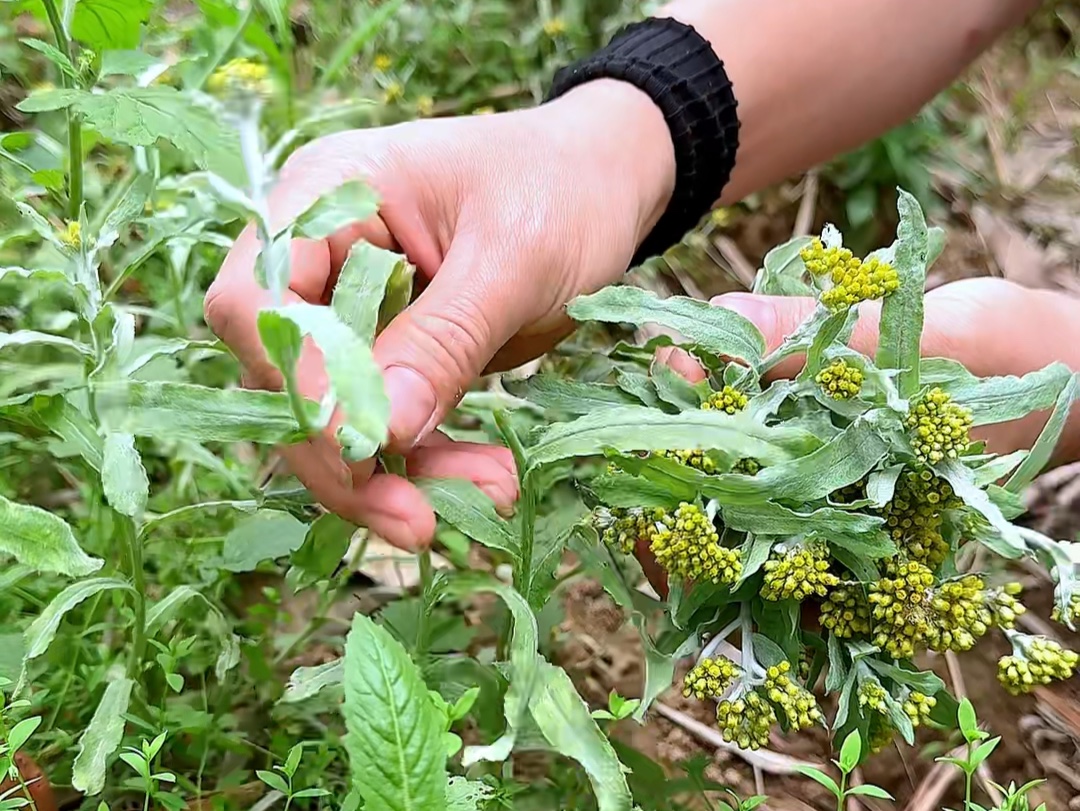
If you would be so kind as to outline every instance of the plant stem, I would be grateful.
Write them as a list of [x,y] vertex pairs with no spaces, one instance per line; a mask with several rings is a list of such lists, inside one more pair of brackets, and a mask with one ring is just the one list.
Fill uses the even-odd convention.
[[839,785],[840,787],[840,792],[837,798],[837,811],[845,811],[844,806],[846,788],[847,774],[841,770],[841,776]]
[[[78,220],[82,206],[83,188],[82,145],[81,126],[74,110],[70,106],[67,110],[69,163],[68,192],[68,219],[73,221]],[[49,22],[54,34],[58,50],[71,62],[71,51],[70,42],[56,5],[55,0],[42,0]],[[75,87],[75,81],[61,70],[61,80],[65,87]]]
[[[965,780],[965,794],[964,811],[970,811],[971,807],[972,786],[972,782],[973,769],[969,768],[964,768]],[[970,741],[967,745],[968,751],[968,762],[970,765],[973,755],[973,745]]]
[[15,764],[15,770],[19,785],[25,797],[29,803],[29,808],[33,811],[38,811],[36,804],[27,784],[24,779],[20,768]]
[[429,644],[430,628],[431,596],[433,581],[433,573],[430,549],[423,549],[418,556],[419,569],[421,584],[421,604],[418,619],[415,654],[421,658],[426,655]]
[[133,643],[128,665],[128,677],[136,680],[145,655],[146,641],[146,585],[143,567],[142,545],[138,539],[132,520],[124,516],[115,515],[120,524],[122,540],[127,549],[130,566],[130,573],[134,586],[133,604],[135,619],[135,625],[133,631]]

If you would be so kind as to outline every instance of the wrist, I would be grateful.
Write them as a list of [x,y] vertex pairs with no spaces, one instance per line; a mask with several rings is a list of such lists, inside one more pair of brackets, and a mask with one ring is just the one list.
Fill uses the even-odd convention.
[[671,135],[662,111],[644,91],[623,80],[604,78],[582,84],[546,105],[555,114],[555,131],[567,145],[601,165],[601,175],[611,178],[612,187],[629,196],[636,221],[636,245],[641,243],[654,227],[667,207],[674,189],[676,173],[676,159]]

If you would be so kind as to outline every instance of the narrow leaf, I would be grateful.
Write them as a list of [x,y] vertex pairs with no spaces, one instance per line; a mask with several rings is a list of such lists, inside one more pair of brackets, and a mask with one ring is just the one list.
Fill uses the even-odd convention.
[[519,554],[518,541],[510,523],[497,514],[492,500],[473,483],[459,479],[422,479],[413,481],[425,495],[438,515],[473,540],[487,547],[503,551],[516,558]]
[[53,640],[61,622],[66,614],[86,599],[107,590],[120,589],[130,591],[132,590],[127,582],[114,578],[94,578],[74,583],[60,592],[38,616],[25,632],[27,647],[25,659],[28,661],[44,654]]
[[883,789],[877,786],[869,784],[863,784],[852,788],[847,791],[847,796],[863,796],[892,801],[893,797]]
[[797,535],[807,533],[819,534],[833,544],[847,548],[851,551],[872,558],[888,557],[896,553],[896,548],[882,528],[884,521],[880,517],[826,507],[807,512],[798,512],[771,502],[747,506],[722,505],[724,523],[730,528],[762,535]]
[[54,346],[70,350],[87,357],[93,357],[93,350],[87,345],[62,336],[31,330],[20,330],[12,333],[0,332],[0,349],[16,346],[43,345]]
[[418,669],[399,642],[366,616],[356,614],[346,643],[343,712],[348,732],[345,742],[354,787],[364,799],[366,811],[425,811],[443,807],[448,779],[442,745],[442,720],[430,697]]
[[833,779],[818,769],[809,766],[799,765],[794,768],[798,773],[813,780],[823,786],[828,790],[836,797],[840,797],[840,791],[839,787]]
[[345,661],[342,657],[335,660],[315,666],[297,668],[290,676],[280,701],[282,703],[297,703],[315,696],[323,689],[340,685],[343,681],[345,669]]
[[72,787],[86,795],[91,796],[98,794],[104,789],[108,759],[119,747],[122,741],[125,723],[124,715],[127,711],[134,682],[126,677],[109,682],[89,724],[81,736],[72,772]]
[[748,320],[729,309],[711,306],[707,302],[685,297],[658,298],[652,293],[633,286],[611,286],[591,295],[581,296],[571,301],[567,308],[569,316],[578,321],[596,321],[612,323],[629,323],[637,326],[653,323],[675,330],[704,349],[715,354],[745,361],[756,368],[765,352],[765,341],[759,330]]
[[586,415],[601,409],[636,405],[639,400],[613,384],[589,383],[565,379],[550,373],[542,373],[525,379],[506,377],[502,379],[503,388],[513,396],[526,400],[544,409],[568,415]]
[[1031,483],[1049,462],[1063,432],[1073,404],[1080,395],[1080,379],[1074,375],[1060,393],[1055,403],[1053,411],[1026,459],[1020,465],[1008,480],[1005,486],[1011,492],[1018,493]]
[[69,525],[60,518],[39,508],[10,501],[0,495],[0,552],[14,557],[16,561],[38,572],[45,572],[77,577],[89,575],[99,570],[104,562],[99,559],[88,556],[79,546]]
[[976,486],[973,472],[956,460],[947,460],[936,466],[937,472],[947,480],[959,498],[968,506],[980,513],[1000,535],[1005,544],[1017,553],[1012,557],[1018,557],[1026,550],[1026,546],[1016,527],[1006,520],[999,507],[991,501],[986,491]]
[[976,426],[1000,423],[1021,418],[1033,412],[1052,408],[1073,376],[1071,370],[1062,363],[1054,363],[1021,377],[1007,376],[984,378],[965,378],[952,385],[940,386],[959,403],[970,409]]
[[898,188],[898,210],[900,219],[895,250],[895,265],[900,281],[900,288],[883,300],[880,324],[880,334],[875,364],[879,369],[898,369],[897,388],[901,398],[909,399],[917,393],[919,385],[920,342],[923,326],[923,300],[929,248],[929,236],[924,216],[917,200],[906,191]]

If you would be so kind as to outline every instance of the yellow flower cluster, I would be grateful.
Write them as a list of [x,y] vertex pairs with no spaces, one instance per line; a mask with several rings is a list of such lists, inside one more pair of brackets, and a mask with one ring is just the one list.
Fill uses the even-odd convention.
[[600,508],[594,517],[594,523],[601,532],[601,539],[605,544],[626,554],[632,554],[635,550],[638,540],[650,538],[655,529],[655,522],[664,518],[666,512],[659,508],[646,509],[642,508]]
[[740,673],[741,669],[725,656],[717,658],[705,658],[687,673],[684,679],[683,696],[688,697],[693,696],[700,700],[704,700],[708,698],[720,698]]
[[789,661],[783,661],[779,665],[770,667],[766,671],[762,688],[770,700],[781,707],[790,727],[795,730],[803,730],[823,721],[823,716],[812,693],[792,680],[788,674],[791,668]]
[[429,95],[421,95],[416,100],[416,110],[418,115],[422,117],[430,117],[434,111],[434,99]]
[[842,359],[837,359],[815,376],[815,381],[821,388],[824,394],[838,400],[845,400],[853,398],[859,394],[863,381],[863,374],[861,370],[848,364]]
[[385,86],[382,97],[383,104],[389,105],[401,100],[404,96],[404,87],[400,82],[392,81]]
[[760,463],[755,459],[747,457],[738,460],[731,469],[733,473],[752,476],[757,474],[761,469]]
[[815,276],[827,276],[833,285],[821,295],[821,302],[831,310],[840,311],[863,301],[880,299],[898,290],[900,282],[897,271],[893,266],[876,258],[863,261],[853,255],[850,250],[840,247],[825,248],[820,239],[815,239],[799,253],[809,272]]
[[970,444],[969,432],[972,424],[971,410],[953,402],[951,396],[938,387],[930,390],[913,405],[907,418],[907,426],[910,430],[913,449],[917,457],[923,462],[934,464],[945,459],[953,459],[967,451]]
[[1077,667],[1079,658],[1076,652],[1064,648],[1058,643],[1043,637],[1019,637],[1020,654],[1001,657],[998,667],[998,681],[1013,695],[1029,692],[1035,687],[1071,677]]
[[543,30],[546,36],[550,38],[556,38],[566,33],[567,28],[565,20],[560,17],[554,17],[544,22],[543,26]]
[[375,69],[384,72],[390,70],[393,65],[393,58],[387,54],[381,53],[376,55],[373,61],[373,65]]
[[60,242],[66,246],[73,249],[78,249],[82,246],[81,227],[80,221],[75,220],[67,222],[65,229],[59,232],[59,236]]
[[941,534],[943,511],[961,506],[962,502],[957,498],[948,482],[927,469],[904,471],[898,479],[893,498],[880,512],[897,547],[906,557],[935,569],[944,561],[949,551],[949,545]]
[[748,402],[747,396],[731,386],[724,386],[721,391],[712,393],[701,405],[701,409],[706,410],[722,411],[728,414],[733,414],[744,409]]
[[768,743],[770,729],[777,720],[772,706],[756,691],[749,691],[731,700],[724,700],[717,706],[717,724],[724,740],[741,748],[755,750]]
[[269,95],[270,89],[267,66],[246,58],[234,58],[214,71],[207,82],[207,87],[211,92],[219,94],[236,93],[263,96]]
[[987,596],[983,580],[975,575],[968,575],[959,580],[943,583],[937,588],[931,601],[931,606],[936,615],[929,647],[937,651],[964,651],[972,649],[977,639],[985,634],[993,623],[993,616],[987,604]]
[[937,701],[935,697],[926,695],[917,691],[912,691],[903,702],[902,707],[905,712],[911,721],[914,727],[920,726],[924,721],[928,720],[931,713],[936,705]]
[[[1074,622],[1080,620],[1080,594],[1073,594],[1070,599],[1067,612],[1068,618]],[[1052,611],[1052,619],[1056,622],[1063,622],[1063,615],[1059,606],[1055,605]]]
[[986,599],[986,603],[992,618],[992,624],[996,627],[1007,630],[1014,629],[1017,616],[1025,613],[1027,609],[1016,597],[1023,591],[1020,582],[1011,582],[989,592]]
[[710,520],[698,507],[684,502],[672,515],[665,515],[652,532],[650,548],[658,563],[668,574],[694,581],[708,580],[714,583],[732,584],[737,580],[742,570],[739,550],[726,548],[720,545],[718,533]]
[[657,452],[657,455],[672,459],[682,464],[696,469],[709,474],[714,473],[716,469],[714,461],[701,449],[685,449],[681,450],[665,450]]
[[886,715],[888,711],[886,704],[887,691],[876,681],[867,681],[860,684],[858,691],[858,701],[860,707],[867,707],[872,710]]
[[929,610],[930,593],[934,585],[934,575],[925,565],[913,561],[896,565],[893,577],[887,577],[870,584],[868,599],[872,607],[872,616],[875,621],[875,631],[874,644],[883,649],[895,658],[907,658],[914,655],[917,645],[933,635],[932,619]]
[[820,607],[820,622],[823,627],[829,630],[839,639],[846,639],[870,633],[870,608],[860,587],[839,586],[829,592],[828,596]]
[[800,251],[800,255],[809,273],[814,276],[818,276],[857,269],[862,262],[848,249],[834,246],[826,249],[820,238],[814,238],[811,243]]
[[829,571],[829,558],[827,549],[822,543],[794,548],[787,552],[774,553],[764,564],[764,581],[760,592],[763,599],[775,601],[789,599],[801,601],[812,595],[824,597],[830,588],[839,584],[839,579]]

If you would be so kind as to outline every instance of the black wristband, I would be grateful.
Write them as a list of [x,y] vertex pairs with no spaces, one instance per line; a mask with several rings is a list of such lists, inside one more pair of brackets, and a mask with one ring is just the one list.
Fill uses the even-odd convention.
[[670,18],[654,18],[630,25],[618,32],[608,45],[587,58],[558,70],[547,98],[548,102],[589,81],[607,77],[628,82],[645,92],[663,112],[673,143],[676,162],[676,179],[673,194],[664,213],[638,249],[633,261],[634,266],[678,243],[699,221],[720,195],[734,167],[738,143],[739,121],[731,82],[709,42],[689,26]]

